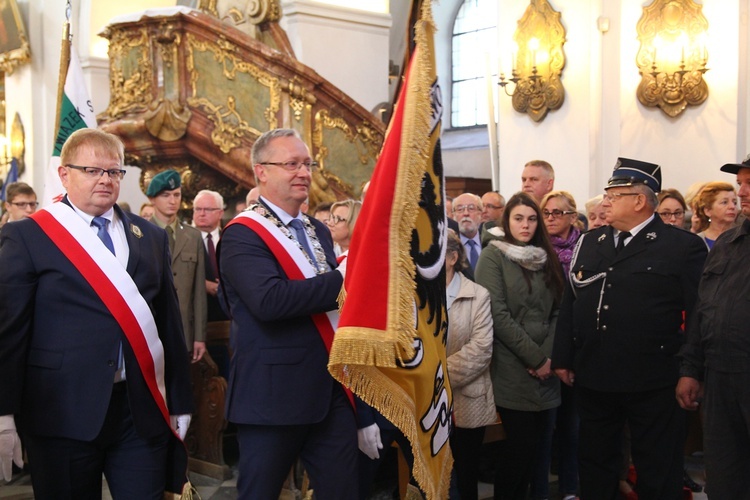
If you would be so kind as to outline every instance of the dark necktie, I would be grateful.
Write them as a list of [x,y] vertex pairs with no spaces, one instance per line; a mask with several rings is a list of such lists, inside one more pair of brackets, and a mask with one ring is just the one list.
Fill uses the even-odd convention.
[[476,241],[469,239],[471,240],[467,240],[467,244],[468,244],[470,248],[469,255],[469,260],[472,270],[474,270],[476,266],[478,258],[478,254],[477,245]]
[[289,224],[294,230],[296,234],[296,239],[300,244],[307,255],[313,263],[314,266],[316,266],[312,251],[308,244],[306,235],[303,223],[298,219],[292,219]]
[[97,228],[97,235],[98,237],[112,254],[115,254],[115,251],[112,239],[108,233],[107,228],[109,220],[101,216],[93,217],[91,224],[92,225]]
[[621,231],[618,238],[618,242],[616,248],[616,252],[619,253],[625,246],[625,240],[630,237],[631,237],[631,233],[626,231],[622,232]]
[[168,234],[168,241],[170,250],[170,254],[174,255],[175,240],[174,235],[174,231],[172,227],[173,226],[166,226],[166,230]]
[[218,272],[218,268],[215,247],[212,238],[212,234],[208,232],[207,237],[207,249],[211,267],[213,271],[213,275],[216,280],[219,276]]

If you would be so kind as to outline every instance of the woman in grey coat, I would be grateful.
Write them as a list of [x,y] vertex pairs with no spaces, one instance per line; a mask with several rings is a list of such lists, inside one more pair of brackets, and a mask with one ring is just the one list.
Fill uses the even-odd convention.
[[485,287],[490,293],[494,340],[491,373],[495,400],[507,437],[501,444],[495,480],[495,499],[525,499],[533,469],[533,463],[539,440],[543,434],[548,411],[560,405],[560,385],[550,368],[556,318],[563,287],[563,278],[537,203],[528,195],[519,191],[508,201],[502,222],[505,235],[502,239],[493,241],[482,251],[475,272],[477,283]]

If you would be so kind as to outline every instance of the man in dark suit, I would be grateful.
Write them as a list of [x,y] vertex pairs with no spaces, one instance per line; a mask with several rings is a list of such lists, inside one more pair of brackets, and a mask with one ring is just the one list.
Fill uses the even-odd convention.
[[216,321],[224,321],[228,319],[221,307],[217,298],[219,279],[216,252],[220,236],[220,226],[224,211],[224,200],[220,193],[210,190],[201,190],[196,195],[193,201],[193,226],[200,231],[203,241],[205,252],[205,283],[208,311],[207,319],[209,322]]
[[103,473],[114,498],[158,499],[163,496],[167,479],[170,448],[177,434],[183,439],[193,407],[178,304],[171,276],[166,233],[137,216],[126,214],[115,205],[123,175],[123,145],[117,137],[92,128],[74,132],[62,147],[59,173],[67,197],[26,219],[4,226],[0,241],[0,434],[10,434],[16,420],[24,433],[36,499],[100,498]]
[[581,239],[570,269],[570,281],[561,304],[551,364],[563,382],[575,387],[580,418],[579,458],[581,499],[618,499],[618,475],[622,465],[621,438],[625,424],[629,425],[632,441],[632,456],[638,475],[637,494],[643,500],[676,500],[682,497],[684,426],[685,414],[675,401],[674,391],[678,376],[677,353],[684,339],[683,311],[690,323],[706,249],[699,237],[665,223],[654,214],[661,183],[660,166],[621,157],[606,188],[604,207],[609,225],[587,233]]
[[300,207],[308,196],[312,169],[316,168],[307,147],[294,129],[277,129],[264,133],[254,144],[252,154],[253,170],[260,187],[260,200],[226,226],[219,247],[220,284],[229,305],[232,318],[230,343],[232,351],[227,400],[227,419],[236,424],[240,451],[238,490],[240,499],[277,499],[284,480],[297,457],[301,457],[317,498],[349,500],[357,497],[357,433],[353,408],[341,385],[327,372],[328,351],[337,322],[337,298],[343,282],[343,273],[337,269],[330,232],[326,226],[301,212]]

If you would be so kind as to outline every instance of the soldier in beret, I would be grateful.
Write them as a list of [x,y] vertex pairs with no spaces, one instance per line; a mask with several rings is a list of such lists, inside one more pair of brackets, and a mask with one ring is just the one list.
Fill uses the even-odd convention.
[[200,231],[179,221],[177,216],[181,203],[181,176],[176,170],[165,170],[154,176],[147,189],[146,195],[154,208],[154,214],[150,221],[167,231],[171,255],[171,265],[174,283],[178,295],[187,349],[191,352],[191,358],[194,363],[200,360],[206,350],[207,301],[205,290],[205,253]]
[[661,182],[661,170],[658,165],[620,157],[606,188],[603,203],[608,225],[589,232],[580,239],[570,267],[570,281],[561,303],[552,358],[552,367],[563,382],[575,388],[580,420],[579,457],[581,499],[617,499],[619,471],[622,465],[621,438],[625,424],[629,425],[632,441],[632,456],[638,475],[636,491],[641,500],[677,500],[682,498],[685,414],[674,399],[674,391],[678,378],[679,361],[676,355],[683,342],[683,311],[690,323],[702,268],[707,252],[704,244],[697,236],[663,222],[655,213]]

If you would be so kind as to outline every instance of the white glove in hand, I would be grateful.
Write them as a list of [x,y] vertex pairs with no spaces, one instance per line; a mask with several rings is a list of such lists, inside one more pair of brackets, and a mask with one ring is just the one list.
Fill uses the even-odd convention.
[[14,463],[19,467],[23,467],[22,451],[21,444],[16,429],[13,415],[0,416],[0,465],[2,469],[2,477],[5,481],[9,481],[12,477],[12,464]]
[[358,446],[361,451],[370,458],[374,460],[379,458],[379,451],[384,447],[381,441],[380,430],[377,424],[374,423],[369,426],[357,430],[358,438]]
[[183,441],[187,433],[191,420],[191,414],[186,414],[184,415],[170,415],[170,421],[172,428],[181,440]]

